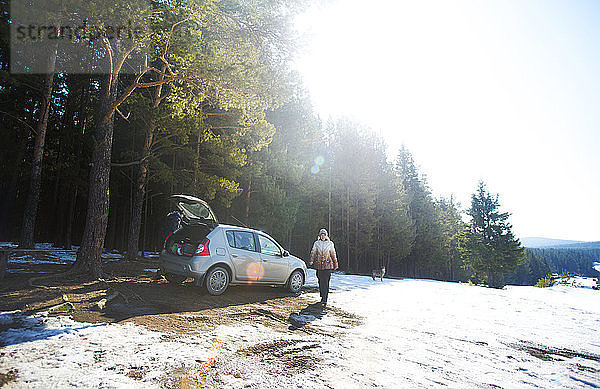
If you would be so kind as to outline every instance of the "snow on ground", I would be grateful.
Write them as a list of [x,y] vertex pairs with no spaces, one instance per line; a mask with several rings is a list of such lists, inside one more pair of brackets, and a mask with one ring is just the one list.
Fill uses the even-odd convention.
[[[385,387],[428,387],[435,384],[462,387],[497,385],[504,387],[600,387],[600,293],[591,289],[595,282],[591,279],[576,277],[575,284],[581,287],[559,286],[548,288],[509,286],[502,290],[427,280],[395,280],[373,281],[370,277],[332,274],[330,304],[366,318],[365,324],[346,336],[344,354],[336,364],[343,367],[336,367],[329,372],[331,377],[347,376],[351,385],[361,386],[368,383]],[[312,270],[306,283],[312,286],[318,285],[315,274]],[[584,355],[572,358],[564,357],[570,351]],[[342,388],[345,384],[331,385]]]
[[[330,289],[337,291],[347,291],[357,289],[368,289],[379,284],[374,284],[372,277],[347,275],[340,271],[332,272],[330,284]],[[311,287],[318,287],[318,280],[316,274],[316,270],[309,268],[305,285]],[[389,279],[384,279],[384,283],[390,281]]]
[[[52,252],[44,253],[24,254],[17,252],[13,253],[10,257],[8,263],[25,265],[32,264],[67,264],[75,262],[77,256],[76,251],[80,246],[73,246],[73,252]],[[123,254],[115,250],[111,251],[103,251],[102,258],[106,261],[118,261],[123,259]],[[63,250],[65,249],[54,247],[52,243],[36,243],[33,249],[40,250]],[[33,272],[29,269],[12,266],[7,269],[7,273],[30,273]],[[157,259],[160,253],[155,252],[148,252],[142,253],[141,251],[137,254],[141,257],[144,253],[146,258]],[[0,242],[0,247],[12,248],[16,248],[19,246],[11,242]],[[43,272],[35,272],[38,273],[45,273]]]
[[[158,384],[163,375],[173,368],[190,368],[207,359],[211,344],[216,338],[218,330],[201,337],[191,336],[172,338],[159,332],[148,331],[143,327],[130,324],[92,324],[75,322],[67,317],[25,316],[17,311],[0,313],[0,326],[7,327],[13,326],[19,328],[10,328],[1,334],[0,339],[2,353],[0,359],[0,370],[17,369],[19,378],[17,382],[9,383],[7,387],[18,387],[41,388],[70,386],[85,387],[146,387],[150,384]],[[139,381],[129,376],[144,373],[144,379]]]
[[[600,293],[587,287],[556,286],[549,288],[511,286],[498,290],[463,284],[414,279],[373,281],[370,277],[332,274],[329,306],[363,317],[361,325],[344,329],[340,336],[325,336],[275,329],[262,325],[260,319],[178,337],[150,331],[133,325],[76,323],[65,317],[25,317],[14,311],[0,314],[0,327],[22,322],[0,335],[0,373],[17,368],[18,380],[7,387],[42,387],[75,385],[85,387],[159,386],[163,377],[175,368],[198,369],[199,362],[207,359],[215,339],[224,339],[218,369],[225,387],[301,387],[362,388],[366,387],[403,388],[446,386],[455,388],[484,387],[518,388],[522,387],[563,388],[600,387]],[[308,349],[314,361],[310,366],[285,375],[273,373],[274,361],[269,362],[238,352],[251,345],[263,344],[281,344],[280,348]],[[309,313],[289,316],[316,329],[340,328],[334,311],[317,318]],[[314,270],[310,270],[306,286],[317,286]],[[142,379],[134,379],[126,375],[142,369],[146,372]],[[318,300],[318,293],[306,293],[312,301]]]
[[597,281],[596,283],[597,278],[593,278],[585,277],[575,276],[570,278],[568,282],[570,282],[575,286],[581,288],[591,288],[597,285]]

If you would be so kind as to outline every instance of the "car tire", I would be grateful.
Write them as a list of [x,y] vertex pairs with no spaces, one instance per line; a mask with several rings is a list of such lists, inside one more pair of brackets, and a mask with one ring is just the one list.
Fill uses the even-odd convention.
[[166,273],[164,276],[166,280],[170,283],[179,284],[183,283],[187,278],[186,276],[170,273]]
[[205,283],[205,287],[209,294],[214,295],[220,295],[225,292],[229,285],[230,279],[229,272],[223,266],[217,266],[211,269],[210,269],[206,276]]
[[304,285],[304,275],[301,270],[297,270],[293,271],[288,280],[287,284],[287,288],[289,292],[295,295],[297,295],[301,294],[302,290],[302,286]]

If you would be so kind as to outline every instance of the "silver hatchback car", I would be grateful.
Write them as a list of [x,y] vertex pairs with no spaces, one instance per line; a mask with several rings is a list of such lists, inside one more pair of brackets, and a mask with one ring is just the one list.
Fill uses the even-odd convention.
[[173,195],[172,198],[181,214],[181,226],[166,238],[159,262],[162,273],[169,282],[180,283],[190,277],[194,278],[197,285],[202,286],[212,295],[221,295],[230,285],[241,284],[283,285],[292,293],[300,294],[306,278],[307,268],[304,261],[290,254],[270,236],[264,232],[248,228],[230,225],[220,224],[213,212],[206,202],[194,197],[185,195]]

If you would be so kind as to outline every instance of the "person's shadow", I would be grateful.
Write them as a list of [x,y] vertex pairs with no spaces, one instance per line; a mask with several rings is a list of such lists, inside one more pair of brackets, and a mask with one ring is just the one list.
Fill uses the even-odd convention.
[[308,304],[309,305],[301,310],[297,313],[291,313],[288,319],[290,323],[289,330],[297,330],[310,323],[317,319],[321,319],[328,313],[323,310],[321,303]]

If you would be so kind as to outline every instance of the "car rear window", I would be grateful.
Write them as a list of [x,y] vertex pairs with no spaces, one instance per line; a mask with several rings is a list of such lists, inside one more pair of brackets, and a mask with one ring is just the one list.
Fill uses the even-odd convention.
[[188,203],[180,202],[179,205],[184,211],[188,213],[187,217],[193,217],[205,219],[210,219],[211,217],[210,212],[208,208],[202,204],[196,203]]
[[228,244],[232,247],[252,251],[256,251],[255,243],[253,234],[251,232],[243,231],[226,231],[226,233]]

